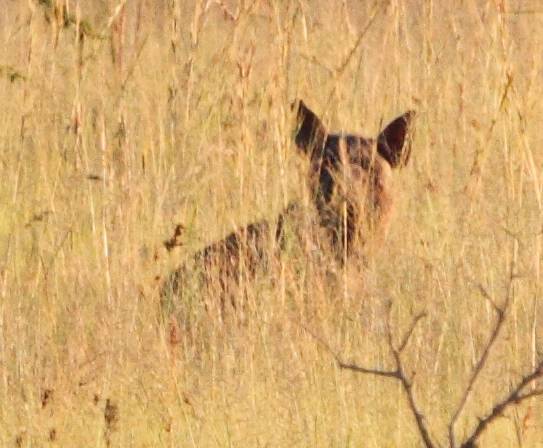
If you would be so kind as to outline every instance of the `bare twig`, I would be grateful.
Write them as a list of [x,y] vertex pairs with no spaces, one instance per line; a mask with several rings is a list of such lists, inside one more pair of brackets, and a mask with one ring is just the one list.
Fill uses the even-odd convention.
[[427,312],[421,312],[414,318],[408,330],[404,336],[400,345],[398,348],[398,352],[400,353],[404,350],[408,343],[411,336],[419,321],[423,318],[427,316]]
[[329,344],[305,326],[301,327],[311,336],[333,356],[336,362],[341,369],[351,370],[360,373],[371,374],[384,377],[389,377],[398,378],[398,374],[397,370],[385,370],[368,368],[362,367],[358,365],[344,362],[336,351],[331,348]]
[[333,350],[328,343],[305,327],[303,328],[332,355],[341,369],[350,370],[359,373],[373,375],[382,377],[393,378],[400,382],[405,393],[408,401],[409,408],[415,419],[417,426],[425,447],[430,448],[435,448],[424,420],[424,416],[419,409],[414,398],[412,387],[412,382],[405,372],[401,358],[401,354],[407,345],[412,334],[417,324],[422,318],[426,316],[424,312],[417,315],[411,323],[406,333],[401,340],[402,341],[398,349],[394,346],[390,324],[390,310],[391,306],[390,303],[388,307],[387,336],[387,341],[395,362],[395,368],[390,370],[379,369],[364,367],[356,364],[344,362],[336,351]]
[[480,292],[483,296],[492,306],[495,312],[499,315],[501,311],[501,310],[497,305],[495,301],[490,294],[486,289],[481,283],[478,283],[477,286]]
[[524,394],[520,395],[517,402],[520,402],[530,398],[532,398],[543,395],[543,389],[537,389],[533,390]]
[[339,360],[338,359],[338,364],[341,369],[351,370],[360,373],[368,374],[372,374],[378,376],[393,378],[400,379],[400,373],[397,369],[395,370],[383,370],[370,368],[366,368],[355,364],[347,364]]
[[427,448],[432,448],[435,446],[431,439],[429,432],[424,421],[425,419],[424,415],[419,410],[416,404],[413,393],[411,380],[409,380],[403,369],[400,357],[400,352],[394,350],[393,354],[398,366],[398,374],[400,382],[408,400],[410,410],[414,417],[420,434],[423,440],[424,444]]
[[425,417],[419,409],[414,398],[412,386],[413,384],[405,372],[401,358],[401,353],[405,348],[413,331],[417,324],[427,313],[421,313],[414,318],[408,330],[402,339],[402,342],[398,348],[394,347],[390,322],[390,310],[391,306],[389,304],[387,323],[387,336],[389,347],[393,355],[398,373],[397,377],[401,384],[408,401],[409,408],[415,419],[416,424],[425,447],[432,448],[435,446],[431,438],[427,427],[424,421]]
[[504,304],[500,308],[495,301],[482,285],[479,285],[479,289],[485,298],[492,304],[493,308],[497,315],[497,318],[490,336],[484,349],[472,372],[467,385],[455,411],[452,416],[448,427],[449,437],[449,443],[452,448],[456,448],[456,441],[454,433],[454,429],[457,422],[464,409],[478,377],[486,364],[490,351],[496,341],[505,321],[506,313],[510,305],[512,294],[512,286],[514,278],[514,266],[512,262],[510,269],[510,275]]
[[[517,383],[506,397],[494,404],[490,412],[484,417],[479,419],[472,432],[461,442],[457,445],[454,433],[455,425],[463,411],[473,391],[476,382],[487,362],[490,353],[498,338],[501,331],[514,296],[513,282],[517,277],[514,271],[516,266],[513,260],[510,266],[510,271],[505,298],[502,305],[498,305],[490,293],[481,284],[477,285],[482,295],[491,305],[497,316],[488,340],[473,370],[457,407],[451,418],[448,428],[449,448],[472,448],[476,446],[479,438],[495,419],[503,415],[507,408],[521,403],[532,398],[543,396],[543,385],[534,386],[532,390],[524,391],[528,386],[543,377],[543,356],[534,369]],[[388,304],[386,338],[395,364],[393,369],[377,369],[344,362],[337,351],[333,350],[325,341],[304,327],[309,334],[331,353],[340,368],[360,373],[395,379],[399,381],[407,399],[409,409],[415,420],[419,434],[425,448],[433,448],[440,445],[434,442],[424,416],[417,404],[413,391],[413,378],[406,373],[402,359],[402,355],[408,344],[419,321],[427,314],[423,312],[415,316],[397,347],[394,343],[390,324],[391,304]]]
[[508,407],[512,405],[516,405],[526,400],[534,397],[543,395],[543,389],[538,389],[522,394],[522,390],[531,383],[540,378],[543,377],[543,358],[534,370],[530,373],[522,378],[520,382],[516,385],[506,398],[496,404],[487,416],[479,420],[479,422],[470,436],[461,444],[461,448],[467,448],[474,447],[477,440],[487,427],[491,423],[497,418],[501,416]]

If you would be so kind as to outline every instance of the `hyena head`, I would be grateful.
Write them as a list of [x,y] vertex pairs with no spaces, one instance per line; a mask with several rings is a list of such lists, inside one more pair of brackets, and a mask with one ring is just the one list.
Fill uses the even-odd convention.
[[391,215],[394,197],[391,174],[393,169],[405,166],[410,158],[411,148],[409,135],[412,122],[415,115],[414,111],[408,111],[391,122],[373,139],[354,134],[338,133],[329,133],[317,115],[313,112],[300,100],[297,104],[297,131],[295,139],[296,146],[310,158],[310,186],[322,225],[330,234],[334,247],[342,249],[342,254],[350,252],[357,239],[367,239],[365,233],[372,230],[382,234],[386,232]]

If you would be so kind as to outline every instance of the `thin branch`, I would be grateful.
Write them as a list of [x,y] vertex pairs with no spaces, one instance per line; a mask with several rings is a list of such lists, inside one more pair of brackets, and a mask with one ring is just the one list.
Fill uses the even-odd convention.
[[543,389],[536,389],[534,390],[529,392],[521,395],[518,398],[519,402],[523,401],[530,398],[541,396],[543,395]]
[[304,325],[300,325],[302,329],[306,331],[309,335],[325,348],[335,359],[338,363],[340,361],[339,356],[330,346],[327,342],[317,335],[312,331]]
[[410,410],[414,417],[420,434],[423,440],[424,444],[427,448],[432,448],[435,446],[432,441],[428,430],[424,421],[425,419],[424,415],[419,411],[415,401],[412,389],[412,382],[407,377],[401,364],[400,353],[394,350],[394,355],[398,368],[398,375],[404,391],[407,397]]
[[485,347],[480,357],[473,370],[467,386],[451,419],[448,428],[450,448],[456,448],[456,442],[454,434],[454,428],[473,390],[475,383],[487,361],[491,349],[495,343],[502,328],[511,301],[512,291],[512,285],[514,278],[514,267],[512,262],[510,269],[510,275],[504,304],[501,308],[497,306],[493,298],[482,285],[479,285],[479,289],[483,295],[492,305],[497,315],[497,318],[493,329]]
[[387,341],[395,362],[396,368],[393,370],[385,370],[370,368],[343,362],[337,352],[332,349],[328,343],[305,327],[302,328],[309,334],[331,354],[341,369],[351,370],[359,373],[397,379],[400,383],[407,397],[409,408],[415,419],[418,430],[426,448],[435,448],[424,420],[424,415],[420,412],[413,395],[412,382],[405,373],[400,355],[407,345],[412,334],[417,324],[422,318],[426,316],[426,313],[421,313],[416,316],[411,323],[408,330],[404,336],[398,350],[394,346],[392,335],[390,328],[390,320],[391,302],[387,307]]
[[398,370],[381,370],[377,369],[367,368],[354,364],[347,364],[342,362],[338,359],[338,364],[341,369],[351,370],[359,373],[368,374],[372,374],[378,376],[400,379],[400,375]]
[[416,326],[421,319],[427,316],[427,312],[420,312],[414,319],[411,324],[411,325],[406,333],[398,349],[399,354],[400,352],[401,354],[407,345],[412,334],[416,327]]
[[412,387],[412,383],[405,373],[401,357],[401,352],[405,347],[417,323],[426,313],[422,313],[416,316],[411,324],[398,349],[394,347],[390,323],[390,317],[391,303],[388,307],[387,330],[387,337],[390,349],[393,355],[395,361],[398,374],[398,378],[407,397],[409,408],[415,419],[418,430],[426,448],[435,448],[424,420],[426,420],[424,416],[417,406],[413,393]]
[[347,363],[342,360],[338,353],[331,348],[329,344],[310,330],[304,326],[301,327],[310,335],[331,354],[334,358],[336,362],[341,369],[350,370],[360,373],[367,374],[372,374],[378,376],[395,378],[399,379],[397,370],[385,370],[368,368],[360,366],[356,364]]
[[483,296],[492,306],[494,310],[497,314],[500,314],[501,310],[497,305],[492,297],[481,283],[479,283],[476,285],[479,291]]
[[495,405],[490,413],[485,417],[479,420],[479,422],[470,436],[462,443],[461,448],[467,448],[474,447],[477,440],[485,430],[489,424],[502,415],[509,406],[519,404],[524,401],[533,397],[543,395],[543,389],[537,389],[521,395],[521,391],[528,385],[539,378],[543,377],[543,358],[534,370],[523,378],[505,399]]

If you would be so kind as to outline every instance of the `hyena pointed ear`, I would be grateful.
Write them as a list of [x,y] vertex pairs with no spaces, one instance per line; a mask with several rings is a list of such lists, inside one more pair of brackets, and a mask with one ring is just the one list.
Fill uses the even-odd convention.
[[411,151],[410,132],[415,115],[415,111],[409,111],[389,123],[378,136],[377,149],[379,154],[390,164],[392,168],[401,167],[406,165],[410,157]]
[[309,109],[302,100],[294,102],[293,106],[298,108],[297,113],[297,131],[295,141],[297,147],[305,153],[311,155],[315,149],[321,149],[324,145],[327,133],[326,129],[316,114]]

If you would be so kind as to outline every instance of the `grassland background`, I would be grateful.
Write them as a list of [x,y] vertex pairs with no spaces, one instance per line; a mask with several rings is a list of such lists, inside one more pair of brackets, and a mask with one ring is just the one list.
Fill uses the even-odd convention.
[[[123,4],[113,1],[1,1],[0,23],[0,446],[419,446],[420,440],[399,385],[392,381],[340,371],[329,354],[306,330],[320,337],[347,358],[372,367],[392,366],[384,335],[384,304],[391,300],[393,329],[398,338],[418,311],[428,312],[404,357],[410,372],[415,370],[414,393],[436,439],[444,443],[446,425],[489,334],[496,316],[478,288],[482,285],[499,304],[510,290],[514,299],[504,332],[481,376],[458,427],[459,437],[468,431],[533,363],[541,346],[542,166],[542,79],[543,11],[537,1],[383,1],[210,2],[133,0]],[[294,119],[289,105],[294,98],[303,98],[334,129],[343,128],[374,136],[382,123],[411,108],[418,112],[411,164],[396,177],[400,193],[396,215],[387,240],[365,266],[355,260],[348,270],[294,250],[247,286],[244,324],[223,326],[203,311],[188,330],[160,316],[158,288],[162,277],[195,250],[249,221],[273,216],[291,199],[306,201],[304,165],[291,144]],[[482,446],[542,446],[542,405],[535,399],[499,418],[482,440]],[[167,255],[162,245],[177,223],[185,224],[184,246]],[[114,415],[107,424],[104,417],[107,399]]]

